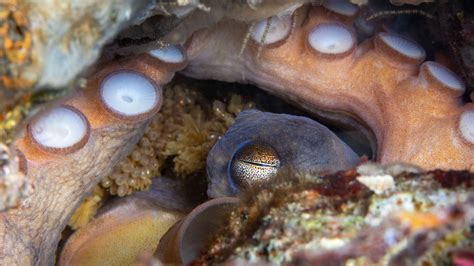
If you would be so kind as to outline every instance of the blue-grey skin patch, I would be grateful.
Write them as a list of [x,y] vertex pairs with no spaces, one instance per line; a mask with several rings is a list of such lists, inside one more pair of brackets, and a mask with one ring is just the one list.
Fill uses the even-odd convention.
[[240,191],[229,179],[229,164],[237,150],[250,141],[268,144],[275,150],[280,162],[280,167],[287,167],[299,173],[328,173],[353,167],[359,162],[359,156],[326,127],[311,119],[305,117],[283,114],[277,114],[252,110],[248,110],[240,113],[235,122],[221,139],[216,143],[208,154],[207,163],[207,171],[209,180],[207,195],[212,198],[237,195]]

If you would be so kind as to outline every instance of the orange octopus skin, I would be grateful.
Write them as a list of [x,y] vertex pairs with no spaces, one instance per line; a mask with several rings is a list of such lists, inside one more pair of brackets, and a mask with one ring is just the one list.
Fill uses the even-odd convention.
[[[353,19],[348,19],[320,7],[311,7],[307,13],[297,10],[298,17],[305,13],[306,19],[301,25],[296,25],[283,43],[277,46],[264,46],[257,57],[256,41],[252,41],[239,58],[240,45],[247,31],[248,26],[229,21],[221,22],[212,28],[196,32],[186,44],[187,52],[190,62],[183,74],[196,78],[216,79],[231,82],[250,83],[297,104],[311,111],[318,112],[322,110],[342,115],[345,120],[348,115],[369,129],[373,133],[377,146],[376,151],[376,160],[382,163],[401,161],[418,165],[426,169],[469,169],[474,162],[474,144],[464,137],[460,130],[460,116],[465,112],[474,110],[473,104],[463,104],[461,97],[462,92],[453,90],[443,85],[426,70],[426,66],[420,67],[424,57],[413,60],[398,53],[376,37],[358,44],[346,54],[330,56],[319,54],[308,44],[307,37],[310,31],[318,25],[327,22],[335,22],[344,24],[353,32],[352,25]],[[473,136],[472,126],[469,126],[468,135]]]
[[[82,115],[87,121],[88,131],[78,145],[73,146],[69,149],[52,149],[39,145],[28,130],[17,140],[16,145],[26,159],[29,179],[34,181],[34,193],[22,203],[21,207],[0,213],[0,265],[53,265],[55,260],[55,254],[61,234],[73,212],[98,183],[102,177],[110,173],[115,164],[127,155],[142,135],[150,117],[158,111],[161,104],[161,86],[170,81],[176,71],[184,67],[186,58],[184,54],[182,64],[171,64],[165,63],[147,54],[142,54],[135,57],[113,62],[102,67],[100,71],[89,78],[85,89],[79,91],[61,104]],[[118,71],[133,71],[140,74],[158,86],[154,86],[156,91],[155,108],[144,115],[137,116],[132,119],[126,119],[110,112],[101,104],[98,95],[100,82],[108,75]]]

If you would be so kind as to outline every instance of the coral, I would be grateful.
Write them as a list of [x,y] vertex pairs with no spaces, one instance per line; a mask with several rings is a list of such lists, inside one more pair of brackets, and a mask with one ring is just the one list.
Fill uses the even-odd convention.
[[474,247],[474,241],[472,241],[472,233],[470,228],[461,228],[463,229],[454,230],[447,234],[434,244],[432,249],[423,256],[423,260],[427,262],[435,262],[438,264],[442,263],[448,265],[453,262],[450,255],[454,250],[459,249],[465,249],[472,250]]
[[3,45],[0,56],[2,64],[0,68],[1,85],[11,88],[30,89],[36,86],[52,85],[56,88],[65,86],[85,68],[91,65],[99,57],[102,46],[113,37],[122,28],[142,15],[143,10],[149,5],[149,1],[125,1],[119,6],[113,1],[87,2],[71,0],[58,5],[56,1],[25,1],[7,0],[0,5],[0,16],[1,36]]
[[[388,261],[394,262],[401,259],[407,262],[431,265],[441,259],[449,261],[448,251],[454,248],[468,248],[474,244],[470,227],[472,213],[474,175],[466,171],[439,171],[421,172],[410,166],[396,164],[383,167],[373,164],[354,169],[310,179],[306,177],[295,178],[295,174],[290,171],[284,172],[279,181],[260,191],[244,197],[243,204],[230,215],[229,222],[215,237],[207,251],[196,263],[216,263],[241,261],[248,263],[267,263],[276,264],[302,262],[324,264],[331,258],[336,262],[343,264],[349,261],[357,261],[356,265],[366,265],[370,263],[382,264]],[[383,190],[374,191],[358,181],[363,176],[376,179],[381,176],[390,176],[396,184]],[[416,245],[416,253],[411,251]]]
[[3,1],[0,5],[0,41],[3,45],[0,48],[0,87],[11,89],[14,88],[28,88],[34,81],[28,79],[27,75],[21,76],[24,74],[17,70],[32,62],[32,36],[31,29],[28,28],[29,22],[25,15],[24,10],[20,9],[18,1],[14,0],[9,0],[7,1]]
[[111,175],[103,178],[101,184],[112,195],[124,196],[130,194],[134,191],[147,189],[151,183],[151,179],[160,175],[168,159],[172,157],[172,171],[175,176],[184,176],[198,172],[202,173],[205,169],[207,154],[214,144],[233,122],[235,117],[244,109],[254,106],[252,102],[243,102],[242,97],[236,94],[231,95],[228,104],[215,99],[211,104],[199,91],[190,88],[189,84],[170,85],[164,87],[164,96],[162,109],[152,120],[146,130],[144,135],[130,155],[118,164],[114,169]]

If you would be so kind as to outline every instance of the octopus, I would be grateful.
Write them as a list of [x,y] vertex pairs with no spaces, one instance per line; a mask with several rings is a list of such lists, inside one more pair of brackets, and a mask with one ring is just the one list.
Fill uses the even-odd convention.
[[328,129],[313,120],[303,117],[280,114],[267,113],[254,110],[248,110],[242,112],[228,131],[213,147],[207,157],[207,168],[209,184],[207,194],[212,198],[227,196],[234,196],[253,187],[275,182],[275,177],[281,168],[291,168],[294,172],[307,173],[329,173],[353,167],[358,164],[360,160],[355,152]]
[[450,169],[469,169],[473,162],[472,155],[473,134],[472,121],[474,114],[472,103],[464,103],[460,97],[466,88],[462,80],[446,67],[434,61],[424,61],[426,53],[422,47],[409,38],[391,32],[379,32],[373,38],[358,44],[353,26],[357,9],[353,6],[342,8],[335,11],[319,7],[295,10],[296,14],[307,17],[301,25],[293,26],[295,21],[291,15],[271,17],[272,25],[262,42],[267,20],[256,24],[247,49],[239,56],[240,46],[238,41],[245,38],[248,26],[227,22],[218,23],[215,27],[196,32],[188,42],[187,47],[190,63],[183,73],[195,78],[219,79],[224,81],[250,83],[294,102],[314,112],[326,111],[320,115],[344,121],[341,114],[351,117],[343,122],[368,129],[374,135],[369,137],[375,144],[376,160],[382,163],[401,161],[415,164],[427,169],[439,168]]
[[[139,140],[152,116],[160,110],[163,85],[170,82],[175,72],[194,78],[253,84],[325,119],[356,128],[365,133],[371,142],[375,161],[383,164],[398,162],[414,164],[426,171],[445,170],[469,170],[474,160],[471,155],[474,148],[474,105],[461,97],[466,89],[464,82],[451,70],[446,62],[425,61],[427,53],[422,46],[409,37],[381,28],[374,36],[359,43],[356,33],[358,7],[345,1],[327,1],[320,5],[304,5],[304,1],[298,1],[293,5],[281,5],[249,20],[231,20],[232,16],[222,16],[211,24],[184,35],[182,44],[133,50],[129,49],[125,56],[103,57],[92,74],[88,75],[84,84],[74,89],[71,95],[32,118],[14,144],[22,155],[19,159],[34,191],[26,197],[17,208],[8,209],[0,213],[0,262],[7,265],[52,264],[61,234],[73,212],[104,176],[108,175],[116,164],[127,155]],[[352,174],[345,183],[323,179],[322,189],[317,178],[308,199],[323,197],[325,186],[342,186],[342,190],[350,196],[368,193],[369,189],[361,189],[361,184],[366,184],[374,192],[381,193],[394,186],[395,181],[387,177],[382,183],[360,177],[356,183]],[[464,216],[457,216],[448,209],[433,228],[440,228],[453,221],[472,219],[472,200],[467,196],[458,204]],[[147,207],[129,220],[147,216],[152,227],[163,222],[149,218],[164,210],[151,210],[148,203]],[[270,157],[281,152],[261,143],[250,143],[250,150],[261,150]],[[398,220],[407,221],[414,228],[419,219],[408,215],[393,218],[389,224],[397,224]],[[337,139],[339,151],[345,150],[350,166],[354,165],[354,153]],[[272,176],[274,169],[279,167],[278,160],[272,160],[263,170],[266,176]],[[137,209],[106,212],[103,217],[120,217]],[[168,225],[184,214],[177,212],[169,212]],[[238,160],[234,177],[250,161]],[[227,198],[226,204],[236,204],[235,200]],[[238,151],[231,160],[242,158]],[[302,189],[296,195],[309,196]],[[458,228],[468,225],[460,221]],[[73,75],[68,72],[68,81]],[[191,214],[200,214],[202,209]],[[385,223],[374,225],[383,227]]]

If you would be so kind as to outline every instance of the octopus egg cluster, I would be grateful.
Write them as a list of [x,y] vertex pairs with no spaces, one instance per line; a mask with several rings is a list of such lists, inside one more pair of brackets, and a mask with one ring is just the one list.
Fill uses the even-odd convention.
[[[111,195],[126,196],[133,192],[147,189],[151,184],[153,177],[159,176],[167,163],[172,159],[172,173],[177,176],[185,176],[192,173],[204,171],[206,158],[208,152],[218,138],[225,133],[227,129],[233,122],[238,113],[245,108],[253,106],[253,103],[244,103],[239,95],[233,95],[227,104],[216,100],[211,104],[198,92],[181,85],[170,85],[164,89],[164,100],[160,113],[154,116],[144,135],[130,155],[118,164],[110,175],[102,179],[101,186],[107,189]],[[168,51],[167,55],[172,57],[173,51]]]

